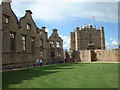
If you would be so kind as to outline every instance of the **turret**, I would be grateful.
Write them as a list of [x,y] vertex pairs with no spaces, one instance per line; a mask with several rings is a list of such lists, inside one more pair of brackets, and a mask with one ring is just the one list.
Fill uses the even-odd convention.
[[101,32],[101,43],[102,49],[105,49],[105,42],[104,31],[104,27],[102,27],[100,28]]

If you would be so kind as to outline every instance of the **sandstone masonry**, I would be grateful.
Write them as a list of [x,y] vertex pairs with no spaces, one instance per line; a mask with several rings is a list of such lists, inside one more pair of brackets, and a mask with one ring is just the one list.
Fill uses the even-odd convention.
[[48,39],[48,35],[46,31],[45,32],[46,27],[43,27],[39,29],[36,25],[32,17],[32,13],[30,10],[26,10],[25,16],[21,17],[19,21],[13,11],[12,11],[10,2],[2,2],[1,6],[0,6],[2,9],[2,32],[1,37],[2,35],[2,63],[3,69],[7,69],[23,67],[28,67],[35,66],[37,58],[38,60],[43,59],[46,64],[57,63],[63,62],[64,61],[63,56],[63,40],[59,36],[57,32],[59,30],[55,29],[54,29],[52,34]]

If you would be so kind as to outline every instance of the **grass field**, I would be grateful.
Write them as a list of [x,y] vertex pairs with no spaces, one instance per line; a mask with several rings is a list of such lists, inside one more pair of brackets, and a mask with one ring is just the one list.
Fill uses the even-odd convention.
[[3,72],[3,88],[118,88],[118,64],[116,63],[79,63],[69,63],[65,64],[62,64],[50,66],[46,66],[41,68],[41,67],[29,69],[19,70],[15,71],[11,71]]

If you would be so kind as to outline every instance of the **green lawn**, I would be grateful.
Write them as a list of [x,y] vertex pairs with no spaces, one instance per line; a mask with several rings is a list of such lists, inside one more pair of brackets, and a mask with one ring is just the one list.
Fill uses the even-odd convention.
[[28,69],[13,71],[3,72],[3,87],[6,88],[118,88],[118,64],[116,63],[96,63],[69,63],[65,64],[62,64],[50,66],[46,66],[41,68],[41,67],[36,68]]

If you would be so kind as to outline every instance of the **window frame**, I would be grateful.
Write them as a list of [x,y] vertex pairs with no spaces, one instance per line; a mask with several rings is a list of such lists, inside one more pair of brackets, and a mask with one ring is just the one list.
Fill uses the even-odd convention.
[[[22,35],[22,51],[25,52],[26,52],[26,38],[27,36],[26,35]],[[24,38],[24,39],[23,40],[23,38]]]
[[10,38],[10,52],[16,52],[16,41],[15,43],[16,39],[16,33],[14,32],[9,32]]
[[29,30],[30,32],[31,28],[31,24],[27,23],[26,27],[28,31]]

